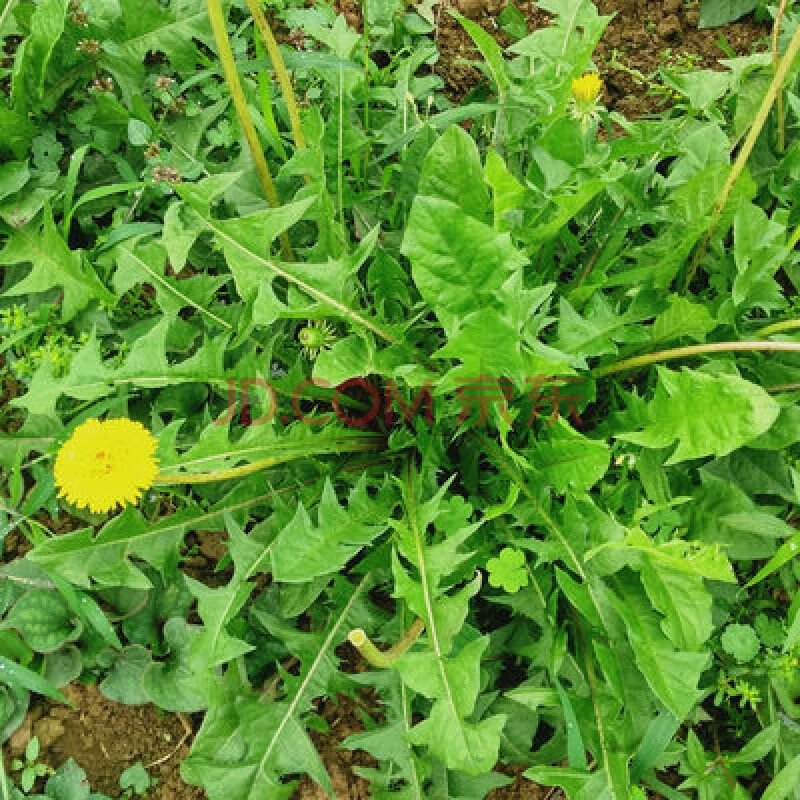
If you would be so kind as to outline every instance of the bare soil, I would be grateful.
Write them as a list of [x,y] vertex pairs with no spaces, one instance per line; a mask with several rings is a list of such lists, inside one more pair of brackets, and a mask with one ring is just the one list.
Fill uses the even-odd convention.
[[181,715],[163,713],[153,706],[125,706],[106,699],[96,687],[73,683],[62,691],[74,705],[74,710],[62,704],[39,703],[31,710],[22,724],[3,747],[4,757],[20,757],[31,736],[38,736],[41,748],[39,761],[56,770],[70,758],[85,770],[91,789],[117,798],[120,794],[119,776],[127,768],[139,761],[159,783],[146,795],[153,800],[202,800],[205,796],[202,791],[183,782],[180,776],[180,763],[188,754],[192,729],[190,721]]
[[[667,98],[650,92],[649,80],[661,66],[670,65],[711,69],[721,69],[720,59],[730,57],[720,45],[721,40],[738,56],[766,49],[767,26],[748,18],[719,29],[698,30],[699,4],[681,0],[596,0],[600,14],[614,15],[595,54],[596,65],[605,83],[605,101],[609,107],[633,118],[658,110],[665,105]],[[455,100],[469,93],[484,77],[476,68],[468,63],[482,60],[480,54],[463,28],[446,10],[448,5],[456,8],[479,24],[505,46],[513,43],[498,27],[497,19],[508,0],[446,0],[440,13],[437,39],[441,55],[437,70]],[[526,18],[531,31],[549,24],[550,15],[540,10],[532,0],[517,0],[516,5]]]

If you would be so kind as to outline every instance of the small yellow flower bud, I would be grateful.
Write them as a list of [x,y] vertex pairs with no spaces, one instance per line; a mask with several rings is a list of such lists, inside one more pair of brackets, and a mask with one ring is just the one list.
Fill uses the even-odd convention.
[[589,72],[573,80],[571,86],[573,98],[577,104],[586,105],[594,104],[603,88],[603,81],[596,72]]

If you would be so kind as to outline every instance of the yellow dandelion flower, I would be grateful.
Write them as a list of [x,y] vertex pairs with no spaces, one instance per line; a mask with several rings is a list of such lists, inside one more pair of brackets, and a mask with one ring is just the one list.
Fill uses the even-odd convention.
[[586,105],[594,104],[597,100],[603,88],[603,81],[596,72],[588,72],[578,78],[573,79],[571,85],[573,98],[577,104]]
[[139,423],[126,418],[104,420],[90,419],[79,425],[58,452],[54,467],[55,482],[61,497],[78,507],[87,507],[93,512],[107,512],[121,505],[138,502],[142,491],[152,486],[157,473],[156,440],[148,430]]

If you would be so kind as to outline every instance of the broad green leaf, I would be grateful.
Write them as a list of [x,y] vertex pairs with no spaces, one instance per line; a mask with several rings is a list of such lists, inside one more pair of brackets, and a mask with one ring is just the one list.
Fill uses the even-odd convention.
[[143,705],[151,700],[143,685],[144,673],[152,660],[149,651],[141,645],[133,645],[122,650],[117,656],[100,685],[100,689],[104,696],[116,702],[131,705]]
[[396,662],[395,667],[404,681],[416,692],[420,693],[431,699],[448,696],[458,716],[467,717],[474,709],[480,687],[480,660],[489,643],[488,637],[479,637],[463,647],[457,654],[445,660],[440,661],[432,650],[421,650],[408,653]]
[[195,69],[198,57],[195,41],[200,41],[212,49],[214,44],[205,4],[200,0],[174,0],[166,7],[153,0],[144,0],[135,6],[124,3],[119,4],[117,13],[108,29],[99,63],[111,72],[127,100],[144,85],[145,73],[144,61],[148,51],[165,53],[174,70],[190,71]]
[[208,711],[182,771],[186,780],[203,786],[210,800],[255,800],[279,798],[288,800],[295,787],[281,782],[282,775],[305,772],[332,796],[333,788],[321,759],[305,730],[301,716],[309,711],[315,698],[326,692],[336,673],[338,663],[333,651],[345,639],[348,628],[354,627],[354,614],[371,578],[367,575],[356,587],[342,580],[337,589],[340,605],[331,616],[323,632],[312,634],[303,633],[275,620],[263,619],[272,634],[285,640],[301,663],[300,675],[283,674],[286,692],[285,699],[264,703],[256,692],[241,684],[238,670],[230,669],[214,686]]
[[757,5],[757,0],[701,0],[700,7],[700,15],[699,28],[709,28],[723,26],[735,21],[753,11]]
[[681,650],[696,651],[700,650],[709,638],[713,629],[712,616],[712,597],[700,576],[689,574],[685,571],[668,567],[662,562],[645,557],[640,573],[642,582],[653,607],[662,613],[665,618],[661,624],[662,629],[669,639]]
[[14,194],[26,184],[30,177],[30,171],[27,162],[21,161],[10,161],[0,166],[0,201]]
[[129,560],[130,555],[141,558],[163,572],[177,564],[179,546],[188,530],[208,530],[220,522],[226,512],[235,513],[269,501],[274,497],[272,491],[260,495],[250,491],[252,485],[244,484],[207,511],[195,506],[165,517],[153,525],[149,524],[138,511],[130,507],[109,522],[96,534],[89,528],[54,537],[36,545],[27,558],[79,586],[90,587],[90,578],[104,586],[125,586],[130,588],[149,589],[151,584],[144,574]]
[[696,69],[689,72],[668,74],[665,80],[668,86],[680,92],[686,96],[692,109],[705,110],[720,101],[732,84],[732,78],[729,72]]
[[417,190],[419,195],[432,197],[447,201],[458,206],[469,216],[481,221],[485,221],[489,207],[489,195],[484,181],[480,155],[477,145],[472,137],[458,125],[453,125],[436,141],[427,153],[420,172]]
[[658,344],[675,340],[685,336],[695,341],[702,341],[718,325],[705,306],[676,295],[672,295],[668,299],[669,307],[655,319],[651,331],[651,341]]
[[193,671],[198,672],[209,670],[235,659],[253,650],[254,646],[231,635],[227,630],[228,623],[241,609],[251,594],[253,585],[233,578],[227,585],[216,588],[211,588],[200,582],[188,577],[186,579],[190,590],[197,600],[197,612],[203,623],[203,630],[192,642],[190,661]]
[[761,796],[761,800],[782,800],[789,797],[796,792],[797,787],[800,782],[800,755],[796,756],[777,774]]
[[730,624],[725,628],[720,639],[723,650],[734,657],[739,664],[752,661],[757,655],[761,646],[757,635],[752,626],[743,624]]
[[[479,589],[480,576],[459,591],[447,595],[448,577],[469,557],[459,549],[478,526],[466,524],[472,508],[461,500],[445,501],[446,484],[429,500],[420,502],[413,473],[404,484],[405,518],[394,522],[399,550],[416,570],[416,577],[406,570],[395,551],[392,562],[396,594],[404,599],[411,611],[425,621],[430,653],[408,653],[398,668],[405,682],[433,700],[428,717],[409,732],[410,742],[425,746],[450,768],[473,774],[490,771],[497,760],[505,715],[496,715],[474,722],[467,720],[474,707],[479,686],[480,656],[487,644],[486,638],[480,638],[463,647],[457,654],[452,654],[454,637],[464,624],[469,600]],[[428,542],[427,530],[433,524],[441,525],[450,534],[442,541],[433,545]]]
[[634,651],[636,664],[655,694],[677,718],[683,719],[701,698],[697,685],[701,674],[708,664],[709,654],[701,652],[688,652],[678,649],[662,632],[658,613],[651,610],[647,595],[636,584],[634,580],[628,580],[620,584],[624,594],[611,593],[611,599],[627,630],[629,640]]
[[89,782],[83,769],[70,757],[47,781],[45,785],[46,797],[56,800],[96,800],[96,796],[91,793]]
[[253,291],[258,290],[255,300],[256,308],[263,307],[259,317],[260,324],[271,324],[281,315],[295,316],[299,315],[308,316],[314,308],[312,303],[301,304],[299,309],[291,309],[278,299],[272,289],[273,279],[280,277],[320,306],[326,313],[338,316],[371,331],[387,342],[395,342],[395,336],[371,318],[348,305],[341,297],[347,287],[345,278],[357,269],[375,245],[379,231],[377,227],[365,237],[361,247],[350,256],[332,264],[302,264],[298,262],[284,264],[269,256],[268,243],[278,232],[299,219],[307,205],[304,200],[285,207],[286,211],[275,209],[259,212],[243,220],[217,220],[195,208],[191,210],[201,228],[213,234],[223,249],[243,299],[253,301]]
[[737,272],[731,293],[732,300],[737,306],[748,309],[754,306],[767,309],[784,307],[785,302],[781,287],[773,278],[774,273],[781,267],[789,253],[786,243],[786,227],[772,219],[760,208],[751,203],[742,205],[738,210],[733,220],[734,246],[733,251]]
[[503,376],[509,377],[516,383],[522,385],[529,373],[526,368],[530,361],[523,352],[517,326],[507,311],[486,307],[455,319],[449,327],[447,344],[433,354],[433,358],[442,359],[450,358],[459,361],[462,367],[460,373],[468,383],[480,382],[479,376],[489,376],[491,380]]
[[476,723],[466,721],[460,718],[453,705],[438,699],[432,707],[427,718],[412,729],[408,737],[414,744],[427,746],[431,753],[448,765],[452,769],[463,771],[470,775],[477,775],[490,771],[497,761],[501,734],[506,720],[505,716],[497,715],[486,718]]
[[647,407],[648,420],[641,432],[617,434],[619,438],[650,448],[666,447],[677,442],[677,447],[666,464],[672,464],[709,455],[722,456],[733,451],[767,431],[778,416],[781,407],[764,389],[737,376],[722,374],[714,375],[688,370],[677,372],[658,368],[659,384],[654,398]]
[[61,647],[57,650],[44,655],[42,671],[43,677],[56,687],[61,688],[78,679],[83,671],[84,667],[84,659],[79,649],[75,645],[69,644]]
[[575,430],[560,417],[558,424],[547,429],[547,436],[537,439],[526,454],[538,481],[551,485],[557,492],[563,493],[570,488],[578,492],[587,490],[600,481],[608,469],[611,457],[610,449],[605,442],[588,438]]
[[4,629],[16,629],[33,650],[44,653],[53,652],[66,643],[78,639],[84,627],[73,618],[66,601],[55,591],[44,589],[34,589],[23,595],[10,610],[0,626]]
[[66,374],[56,379],[49,361],[44,361],[34,375],[26,394],[13,400],[12,405],[26,409],[31,415],[55,416],[56,403],[60,397],[67,396],[86,401],[92,401],[112,394],[116,387],[127,386],[155,389],[187,383],[210,384],[219,387],[229,387],[231,380],[259,377],[260,370],[255,358],[243,358],[231,368],[225,368],[224,359],[228,338],[226,334],[203,340],[188,358],[171,363],[166,359],[167,335],[173,321],[163,316],[145,333],[134,340],[127,356],[121,366],[116,366],[102,358],[99,340],[93,333],[83,347],[73,356]]
[[[779,558],[792,558],[791,538],[797,535],[795,529],[774,514],[758,508],[752,499],[734,484],[701,470],[701,484],[694,489],[692,502],[682,507],[684,522],[693,540],[721,546],[730,559],[776,559],[770,568],[775,568]],[[788,539],[776,553],[776,539]]]
[[[418,195],[413,204],[403,240],[402,251],[411,261],[413,279],[421,295],[435,310],[450,313],[462,313],[475,307],[476,297],[483,296],[499,288],[515,270],[520,269],[527,263],[527,258],[515,248],[508,234],[499,234],[490,226],[470,216],[455,203],[438,197]],[[451,235],[457,229],[459,236]]]
[[[175,616],[165,622],[163,633],[165,642],[169,651],[169,658],[165,660],[151,661],[142,672],[142,687],[147,694],[149,700],[157,706],[166,710],[191,713],[206,709],[213,691],[214,671],[201,662],[198,669],[193,668],[192,656],[202,639],[203,633],[198,627],[190,625],[183,619]],[[227,655],[231,650],[217,650],[212,656]]]
[[184,309],[191,308],[206,318],[209,324],[223,330],[232,330],[232,325],[208,308],[218,291],[228,280],[227,276],[196,275],[184,280],[178,280],[165,274],[166,253],[159,245],[151,243],[145,246],[133,247],[129,245],[121,245],[117,252],[117,269],[114,275],[113,284],[115,290],[120,297],[136,285],[148,284],[154,287],[159,308],[168,316],[175,317]]
[[24,39],[16,56],[11,85],[11,96],[14,109],[23,113],[27,111],[32,103],[42,98],[46,71],[56,44],[64,31],[67,0],[43,0],[36,4],[34,12],[30,20],[31,35]]

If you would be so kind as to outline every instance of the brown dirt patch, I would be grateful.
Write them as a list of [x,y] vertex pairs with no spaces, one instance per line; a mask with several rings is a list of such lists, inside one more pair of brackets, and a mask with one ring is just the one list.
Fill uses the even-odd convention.
[[[679,67],[720,68],[719,59],[728,57],[718,42],[722,37],[737,55],[745,55],[765,47],[763,42],[770,29],[748,18],[719,29],[698,30],[699,3],[689,4],[681,0],[597,0],[600,14],[617,14],[606,30],[594,58],[606,85],[606,101],[609,107],[632,117],[657,110],[665,104],[665,97],[649,94],[648,78],[666,63]],[[440,6],[438,30],[436,37],[441,56],[436,68],[453,100],[460,100],[483,79],[482,73],[466,62],[482,60],[480,54],[460,24],[447,13],[447,7],[455,7],[480,24],[504,47],[512,42],[497,26],[497,17],[506,5],[506,0],[446,0]],[[549,24],[550,16],[540,10],[532,0],[517,0],[516,5],[526,18],[531,31]]]
[[40,761],[56,770],[72,757],[85,772],[91,788],[112,797],[119,797],[119,774],[139,760],[158,783],[147,795],[150,800],[204,800],[204,792],[183,782],[180,777],[180,761],[188,755],[190,738],[179,715],[162,713],[153,706],[125,706],[106,699],[95,686],[72,684],[62,691],[76,707],[45,703],[39,704],[30,711],[22,725],[3,746],[4,756],[20,756],[30,738],[35,735],[39,738],[41,749]]

